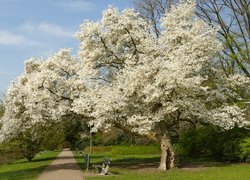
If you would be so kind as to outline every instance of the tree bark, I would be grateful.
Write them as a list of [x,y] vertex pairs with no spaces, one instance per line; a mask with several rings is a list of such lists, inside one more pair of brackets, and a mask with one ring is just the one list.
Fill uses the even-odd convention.
[[171,143],[171,141],[168,135],[166,134],[164,134],[161,139],[161,150],[162,154],[161,155],[161,159],[159,167],[159,169],[164,170],[168,170],[175,167],[174,161],[175,159],[173,147]]

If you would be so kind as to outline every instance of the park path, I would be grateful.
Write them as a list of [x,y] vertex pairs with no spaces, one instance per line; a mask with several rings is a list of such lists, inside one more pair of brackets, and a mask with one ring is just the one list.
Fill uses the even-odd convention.
[[69,149],[64,149],[52,163],[47,167],[45,169],[42,174],[38,177],[38,180],[83,180],[83,173],[79,166],[78,166],[73,154]]

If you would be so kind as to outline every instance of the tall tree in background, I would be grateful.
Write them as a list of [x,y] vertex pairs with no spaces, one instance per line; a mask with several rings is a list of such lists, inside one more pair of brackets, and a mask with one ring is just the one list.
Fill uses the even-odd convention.
[[220,27],[219,34],[219,39],[223,42],[224,48],[220,54],[220,58],[219,58],[221,66],[227,75],[236,73],[241,72],[250,78],[250,15],[250,0],[200,0],[197,4],[197,13],[200,18],[208,22]]
[[134,3],[136,8],[140,14],[140,16],[144,19],[148,21],[148,22],[151,26],[151,30],[155,35],[158,39],[161,33],[161,29],[159,25],[160,25],[160,20],[167,11],[171,9],[172,6],[178,2],[180,1],[178,0],[135,0],[133,1]]
[[[219,38],[224,45],[224,49],[220,52],[219,57],[219,62],[226,75],[237,73],[242,73],[249,77],[250,77],[250,0],[197,0],[197,8],[196,12],[199,17],[205,21],[216,26],[220,27],[219,34]],[[135,0],[134,3],[136,8],[142,17],[148,21],[151,24],[154,34],[155,32],[157,39],[161,33],[161,28],[160,30],[159,23],[160,19],[164,16],[165,11],[167,11],[171,8],[172,4],[178,3],[178,0]]]

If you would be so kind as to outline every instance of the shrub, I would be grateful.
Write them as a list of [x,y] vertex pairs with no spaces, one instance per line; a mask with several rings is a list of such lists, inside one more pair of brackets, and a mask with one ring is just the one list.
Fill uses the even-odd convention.
[[182,136],[179,141],[179,148],[177,149],[177,153],[185,156],[192,157],[205,157],[210,156],[212,155],[211,148],[215,146],[216,142],[214,136],[215,138],[217,131],[213,128],[215,127],[199,127],[199,128],[191,130]]
[[3,164],[12,162],[23,157],[20,147],[20,142],[16,140],[11,141],[13,142],[5,142],[1,144],[0,145],[0,164]]
[[[113,155],[141,155],[156,154],[160,154],[160,147],[158,146],[149,145],[147,146],[95,146],[92,148],[92,152],[95,153],[110,153]],[[87,153],[89,152],[89,147],[88,147],[84,149],[84,152]]]
[[40,151],[40,147],[41,139],[36,137],[33,135],[32,134],[30,130],[28,130],[22,134],[20,134],[20,136],[18,140],[20,141],[20,145],[23,156],[29,161],[30,161],[36,156],[34,155]]
[[126,133],[119,129],[114,127],[112,127],[109,132],[101,131],[97,132],[93,137],[93,145],[98,146],[120,145],[133,145],[138,146],[151,145],[155,143],[155,142],[149,139],[148,137],[144,136],[134,136],[128,133]]
[[235,128],[231,130],[227,131],[223,131],[217,127],[211,126],[201,126],[196,129],[190,131],[181,137],[179,141],[179,148],[180,154],[185,156],[190,157],[200,158],[207,157],[222,161],[238,161],[242,160],[244,155],[242,155],[242,149],[244,145],[240,145],[243,139],[247,137],[249,132],[245,129]]
[[146,146],[114,146],[112,147],[112,151],[111,151],[113,155],[139,155],[156,154],[160,154],[160,148],[159,146],[155,146],[150,145]]
[[243,140],[240,144],[240,152],[241,150],[240,156],[241,160],[249,162],[250,160],[250,137],[248,137],[244,139]]

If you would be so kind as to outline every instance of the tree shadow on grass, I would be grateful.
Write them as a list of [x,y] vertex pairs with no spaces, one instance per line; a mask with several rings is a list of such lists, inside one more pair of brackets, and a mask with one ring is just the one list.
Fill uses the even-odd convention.
[[159,164],[159,157],[143,158],[137,158],[129,157],[131,158],[126,158],[115,160],[112,163],[114,167],[126,168],[127,169],[132,169],[137,170],[135,169],[150,168],[157,168]]
[[180,168],[192,168],[207,167],[205,168],[214,167],[227,167],[233,165],[238,164],[240,163],[234,162],[227,162],[217,161],[208,157],[198,158],[184,157],[183,156],[181,161],[177,163],[177,167]]
[[42,166],[35,168],[31,168],[20,170],[15,170],[4,172],[0,172],[0,179],[3,180],[23,180],[30,179],[34,178],[44,170],[46,166]]
[[63,156],[59,156],[57,157],[49,157],[38,159],[33,159],[32,162],[37,162],[48,161],[56,159],[72,159],[72,156],[65,156],[61,157]]
[[30,167],[26,169],[20,170],[12,170],[5,172],[0,172],[0,179],[3,180],[23,180],[35,178],[36,176],[40,174],[45,170],[46,172],[60,170],[74,170],[78,171],[81,169],[74,163],[63,163],[65,164],[48,165],[50,166],[45,165],[37,167],[36,168]]
[[[152,168],[156,168],[159,166],[160,158],[161,157],[147,157],[143,158],[133,157],[125,157],[115,160],[114,159],[111,163],[111,167],[122,168],[130,170],[134,170]],[[225,162],[208,161],[202,162],[197,162],[193,161],[195,162],[183,163],[181,163],[177,165],[177,168],[181,168],[179,169],[186,168],[192,168],[190,169],[200,168],[205,167],[203,168],[216,167],[225,167],[235,165],[235,163]],[[101,156],[97,155],[99,156],[94,156],[90,158],[90,162],[91,160],[92,159],[104,159],[105,157],[106,156]],[[91,163],[90,166],[91,169],[94,164],[102,164],[102,160],[100,160],[95,163]],[[83,166],[84,168],[84,164],[83,162]],[[113,157],[111,156],[110,156],[111,158]]]
[[188,163],[186,162],[179,164],[177,167],[181,169],[184,168],[184,169],[187,168],[200,168],[205,167],[203,168],[216,167],[224,167],[233,166],[231,165],[239,164],[239,163],[223,162],[214,162],[210,161],[212,162],[188,162]]
[[[134,169],[134,170],[138,169],[147,168],[157,168],[159,164],[159,157],[140,158],[133,157],[129,157],[127,158],[123,158],[115,160],[112,161],[110,166],[112,167],[119,168]],[[102,162],[103,161],[98,161],[98,162],[90,164],[90,168],[94,170],[93,165],[100,164],[101,166]],[[95,159],[96,157],[94,156],[90,158],[90,160],[91,162],[91,159]],[[101,156],[103,160],[105,157],[105,156]],[[98,158],[100,158],[99,156]],[[111,157],[112,159],[112,156]],[[84,166],[84,163],[83,164]]]

